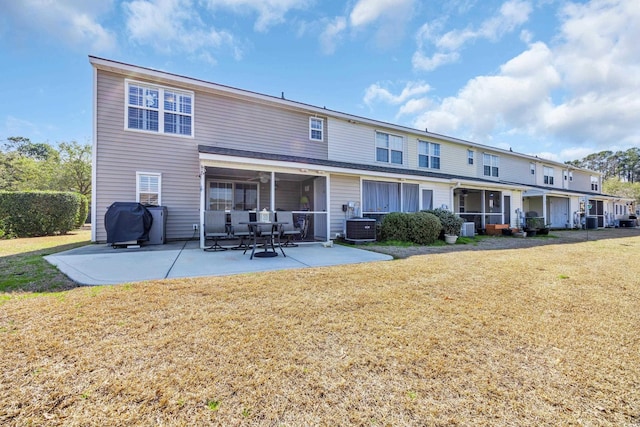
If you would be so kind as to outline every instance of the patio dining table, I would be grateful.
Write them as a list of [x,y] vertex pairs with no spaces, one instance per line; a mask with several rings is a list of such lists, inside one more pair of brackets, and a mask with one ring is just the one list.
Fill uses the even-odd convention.
[[[276,244],[274,241],[277,237],[277,245],[280,249],[283,256],[286,257],[280,241],[280,230],[282,225],[288,224],[288,222],[277,222],[279,221],[269,222],[251,221],[249,222],[242,222],[239,224],[246,224],[249,229],[251,241],[251,254],[250,259],[253,259],[254,256],[258,258],[266,258],[278,256],[275,246]],[[261,237],[265,237],[264,243],[262,243],[265,250],[256,252],[256,248],[258,247],[258,239]],[[259,230],[263,227],[267,228],[271,227],[270,232],[266,232]],[[249,249],[247,248],[244,253]]]

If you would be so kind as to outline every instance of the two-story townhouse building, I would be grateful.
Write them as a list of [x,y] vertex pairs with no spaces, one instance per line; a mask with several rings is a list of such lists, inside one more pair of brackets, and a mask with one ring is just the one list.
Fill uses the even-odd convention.
[[94,143],[93,150],[92,241],[105,241],[104,214],[113,201],[131,201],[168,207],[167,239],[192,238],[196,223],[201,234],[205,210],[293,211],[306,230],[305,241],[324,241],[344,233],[345,219],[353,216],[380,217],[389,212],[410,212],[442,206],[458,213],[481,230],[488,224],[517,224],[520,213],[536,209],[556,226],[572,226],[581,201],[592,200],[614,203],[602,194],[599,174],[509,151],[288,100],[160,71],[90,56],[94,72]]

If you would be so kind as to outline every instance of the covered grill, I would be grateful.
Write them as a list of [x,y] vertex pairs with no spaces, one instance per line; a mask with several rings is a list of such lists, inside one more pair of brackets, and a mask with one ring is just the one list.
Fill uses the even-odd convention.
[[114,202],[108,209],[105,215],[104,221],[107,234],[107,242],[114,245],[121,244],[136,243],[149,240],[149,234],[153,221],[152,214],[142,204],[134,202]]

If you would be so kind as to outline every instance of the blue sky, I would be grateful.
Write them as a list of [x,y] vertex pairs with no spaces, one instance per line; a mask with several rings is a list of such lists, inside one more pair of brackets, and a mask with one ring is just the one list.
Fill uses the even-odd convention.
[[26,136],[35,142],[92,141],[92,75],[88,54],[277,96],[283,92],[288,99],[468,140],[560,161],[576,159],[601,150],[621,150],[640,145],[640,11],[637,0],[558,1],[554,0],[460,0],[438,1],[400,0],[353,0],[344,2],[324,0],[25,0],[4,1],[0,24],[0,142],[11,136]]

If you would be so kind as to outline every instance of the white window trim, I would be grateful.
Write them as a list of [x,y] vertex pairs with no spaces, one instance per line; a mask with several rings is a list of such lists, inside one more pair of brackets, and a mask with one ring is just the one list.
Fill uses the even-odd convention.
[[[375,157],[376,162],[394,165],[404,165],[406,161],[405,138],[404,136],[387,132],[381,131],[375,131],[375,148],[376,152]],[[383,134],[389,136],[393,136],[401,139],[402,149],[400,150],[392,149],[390,141],[388,147],[378,147],[378,141],[377,134]],[[388,161],[382,161],[377,159],[377,152],[378,148],[382,148],[387,150],[388,154]],[[402,163],[396,163],[392,161],[392,151],[399,151],[402,155]]]
[[[500,157],[496,155],[488,153],[483,153],[483,176],[494,178],[500,178]],[[486,174],[484,168],[489,165],[490,170],[488,175]],[[493,168],[495,168],[497,172],[497,175],[493,175]],[[487,164],[486,160],[487,155],[489,158],[489,163]]]
[[[323,118],[315,117],[310,117],[309,120],[309,139],[312,141],[324,141],[324,120]],[[312,124],[314,120],[320,122],[321,126],[320,132],[321,136],[320,138],[314,138],[313,135],[313,131],[318,131],[318,129],[316,129],[312,128]]]
[[158,177],[158,206],[162,205],[162,175],[161,173],[153,172],[146,172],[136,171],[136,201],[140,204],[140,176],[153,176]]
[[471,166],[474,165],[474,151],[472,150],[467,150],[467,165]]
[[[418,140],[418,167],[422,169],[440,170],[442,165],[441,164],[441,151],[442,147],[440,143],[422,140]],[[426,156],[428,159],[428,167],[420,166],[420,156]],[[426,144],[427,150],[426,154],[421,152],[420,148],[422,144]],[[433,159],[437,157],[439,166],[438,168],[433,167]],[[439,153],[437,156],[433,154],[436,144],[438,147]]]
[[555,172],[553,167],[544,166],[543,169],[543,182],[547,185],[555,185],[555,177],[554,179]]
[[[195,93],[191,91],[133,80],[129,79],[125,79],[125,83],[124,88],[125,92],[124,105],[124,131],[135,132],[156,135],[162,135],[174,137],[189,138],[193,139],[195,136]],[[158,90],[158,131],[153,131],[141,129],[133,129],[128,127],[129,119],[129,88],[131,85],[144,87],[156,90]],[[168,133],[164,132],[164,95],[165,91],[191,96],[191,114],[178,113],[181,115],[191,117],[191,134],[187,135],[178,133]],[[139,106],[132,106],[138,109]]]

